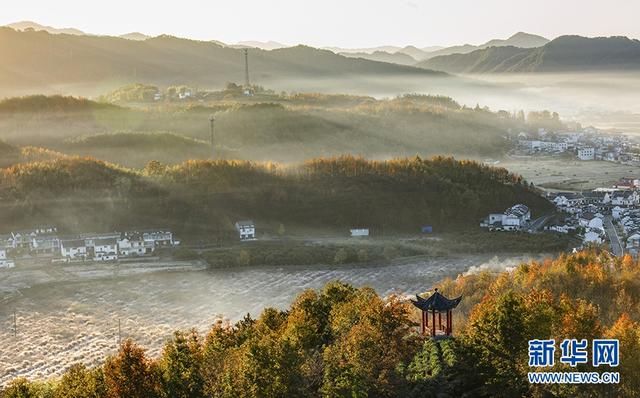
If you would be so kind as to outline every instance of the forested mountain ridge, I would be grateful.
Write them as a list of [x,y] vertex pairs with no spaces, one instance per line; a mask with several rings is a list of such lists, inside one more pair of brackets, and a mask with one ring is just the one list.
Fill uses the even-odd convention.
[[[50,34],[45,31],[29,31],[19,32],[10,28],[0,27],[0,51],[3,55],[3,61],[0,67],[0,85],[7,89],[33,90],[71,85],[92,83],[107,87],[140,81],[161,85],[186,84],[193,86],[222,87],[227,81],[242,81],[244,77],[244,59],[242,49],[230,48],[211,42],[196,41],[169,36],[160,36],[141,41],[114,37],[59,34]],[[254,79],[264,84],[281,79],[301,79],[371,74],[377,75],[438,76],[443,74],[417,68],[360,59],[347,58],[328,51],[304,46],[298,46],[270,51],[251,49],[250,64]]]
[[240,161],[189,161],[179,165],[169,166],[153,161],[143,170],[125,169],[88,158],[62,158],[57,160],[20,164],[0,170],[0,182],[3,205],[8,211],[2,212],[2,222],[4,226],[33,225],[40,223],[54,224],[71,231],[80,229],[107,230],[162,224],[184,235],[233,235],[233,224],[236,220],[250,218],[264,225],[283,224],[330,230],[342,233],[355,226],[368,227],[374,230],[417,232],[426,224],[443,231],[470,227],[477,228],[478,220],[489,212],[501,211],[516,203],[526,203],[537,214],[553,210],[550,203],[531,190],[521,177],[511,174],[504,169],[488,167],[474,162],[439,157],[427,161],[417,158],[386,161],[368,161],[361,158],[347,156],[342,158],[312,160],[296,166],[288,166]]
[[435,57],[417,64],[422,67],[454,73],[515,73],[609,71],[635,71],[640,70],[640,41],[623,37],[605,37],[589,38],[578,36],[560,36],[540,48],[525,49],[514,47],[492,47],[478,50],[465,54],[457,54]]

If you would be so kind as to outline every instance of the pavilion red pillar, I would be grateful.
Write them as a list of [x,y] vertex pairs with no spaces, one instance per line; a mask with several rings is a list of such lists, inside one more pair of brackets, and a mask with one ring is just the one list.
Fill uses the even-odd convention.
[[442,330],[442,321],[441,312],[438,312],[438,330]]
[[431,335],[434,336],[435,336],[435,324],[436,326],[435,317],[435,311],[432,310],[432,322]]
[[422,333],[426,335],[426,331],[429,325],[428,318],[428,312],[423,310],[422,312],[423,324],[423,329]]

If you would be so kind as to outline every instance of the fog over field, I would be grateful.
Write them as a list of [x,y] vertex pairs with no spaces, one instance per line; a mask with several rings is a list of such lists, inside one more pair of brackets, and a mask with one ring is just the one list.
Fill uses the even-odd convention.
[[[277,92],[313,92],[331,94],[348,94],[372,96],[379,99],[410,93],[450,96],[461,104],[471,107],[476,105],[487,106],[491,109],[513,111],[522,109],[526,111],[547,109],[559,112],[563,120],[581,122],[584,126],[591,125],[600,128],[635,133],[640,131],[640,72],[608,72],[549,74],[490,74],[441,77],[423,76],[396,76],[356,75],[343,78],[325,77],[305,79],[269,77],[261,79],[257,71],[254,82]],[[118,81],[101,84],[52,86],[41,93],[83,96],[95,98],[126,83]],[[34,90],[9,90],[0,86],[0,97],[35,94]],[[199,89],[219,90],[223,87],[210,86]]]
[[600,128],[610,128],[627,132],[640,132],[640,74],[633,72],[609,72],[611,73],[555,74],[495,74],[473,75],[472,78],[496,85],[491,89],[474,92],[473,88],[469,93],[460,92],[458,97],[463,102],[472,100],[475,95],[478,102],[497,109],[552,109],[560,113],[564,119],[577,121],[585,125],[593,125]]
[[[500,271],[531,259],[527,256],[497,256],[485,255],[395,262],[388,265],[350,266],[272,267],[244,268],[229,270],[154,272],[158,267],[127,267],[113,272],[112,266],[34,266],[2,271],[0,278],[0,385],[17,376],[41,378],[59,375],[70,365],[79,361],[88,365],[99,365],[109,353],[116,352],[118,337],[118,320],[120,320],[122,338],[130,337],[151,350],[149,354],[158,355],[164,342],[174,330],[196,328],[204,333],[218,318],[236,322],[248,313],[256,318],[265,307],[286,308],[294,297],[304,289],[316,289],[333,280],[340,280],[359,286],[371,286],[381,295],[398,294],[411,295],[430,287],[444,277],[483,270]],[[12,312],[17,313],[18,335],[13,337]],[[67,283],[55,283],[66,279]]]

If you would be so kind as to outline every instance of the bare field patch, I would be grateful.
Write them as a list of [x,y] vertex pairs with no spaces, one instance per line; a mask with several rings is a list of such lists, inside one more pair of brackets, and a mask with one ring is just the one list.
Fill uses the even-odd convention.
[[521,175],[528,181],[540,187],[552,190],[587,190],[599,187],[609,187],[621,178],[627,176],[640,176],[640,167],[609,162],[599,161],[583,161],[560,159],[543,159],[541,160],[509,160],[499,163],[498,166],[506,168],[510,171]]

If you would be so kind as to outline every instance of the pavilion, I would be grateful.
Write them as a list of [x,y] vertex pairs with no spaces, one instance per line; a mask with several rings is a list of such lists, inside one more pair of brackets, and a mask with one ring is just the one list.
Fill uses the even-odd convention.
[[[416,294],[416,300],[411,300],[414,306],[421,310],[421,328],[422,334],[427,334],[427,330],[432,337],[441,336],[450,336],[453,328],[452,317],[452,311],[462,301],[462,296],[452,299],[446,297],[439,293],[437,287],[432,294],[426,299]],[[443,312],[445,315],[445,325],[442,324]],[[431,315],[431,328],[429,325],[429,312]],[[437,324],[436,321],[436,312],[437,314]]]

